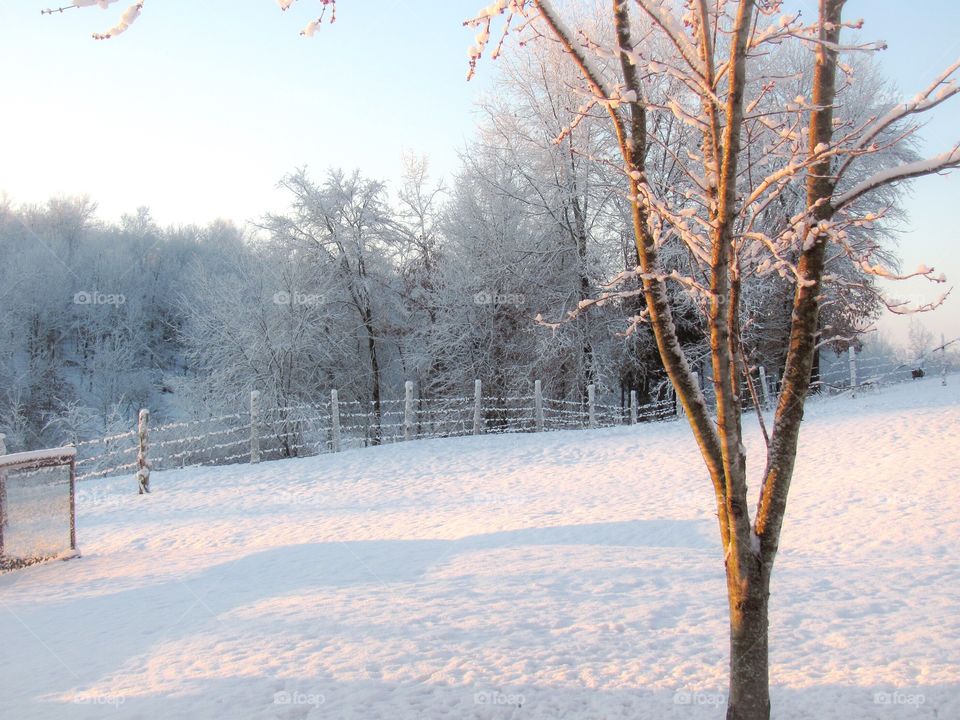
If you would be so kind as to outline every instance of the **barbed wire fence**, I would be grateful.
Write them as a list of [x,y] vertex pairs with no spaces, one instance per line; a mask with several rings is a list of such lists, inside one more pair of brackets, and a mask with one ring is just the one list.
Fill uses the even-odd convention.
[[[124,474],[145,474],[149,488],[149,472],[197,466],[248,463],[337,452],[341,450],[421,439],[598,428],[673,420],[683,416],[668,382],[653,394],[660,399],[639,406],[635,390],[624,403],[597,401],[595,386],[588,386],[585,398],[576,400],[545,397],[537,380],[530,395],[505,396],[486,394],[479,379],[475,384],[473,396],[433,398],[416,397],[412,381],[405,382],[403,399],[382,400],[378,407],[373,401],[341,400],[333,389],[328,400],[282,407],[262,407],[259,392],[253,391],[244,410],[209,418],[163,424],[147,428],[143,412],[138,427],[122,433],[77,442],[77,479],[81,481]],[[864,393],[875,387],[917,379],[917,367],[879,358],[862,361],[852,352],[845,363],[832,362],[813,380],[814,388],[827,395]],[[778,395],[780,378],[759,366],[751,368],[741,390],[745,412],[772,408]],[[710,377],[698,378],[708,403],[713,403],[713,389]],[[944,379],[947,368],[945,359],[940,373]]]

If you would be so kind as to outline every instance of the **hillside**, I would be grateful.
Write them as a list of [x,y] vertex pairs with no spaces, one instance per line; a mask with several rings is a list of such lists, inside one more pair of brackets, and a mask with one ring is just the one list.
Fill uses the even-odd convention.
[[[0,577],[0,673],[8,690],[0,700],[0,717],[28,718],[721,718],[726,684],[726,599],[711,490],[687,427],[677,422],[612,429],[422,441],[298,460],[154,473],[152,496],[138,497],[130,477],[82,484],[77,508],[82,559],[37,566]],[[809,407],[772,596],[771,667],[775,719],[960,718],[960,376],[945,389],[935,377],[868,395],[815,401]],[[751,417],[750,460],[756,478],[762,441]]]

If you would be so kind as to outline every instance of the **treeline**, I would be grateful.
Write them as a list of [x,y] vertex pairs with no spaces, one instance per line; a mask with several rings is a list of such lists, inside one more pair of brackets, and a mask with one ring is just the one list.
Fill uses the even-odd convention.
[[[431,179],[425,159],[408,158],[405,176],[393,187],[357,172],[293,173],[282,181],[290,201],[289,210],[242,229],[223,221],[203,227],[159,228],[145,208],[115,224],[98,221],[95,204],[87,198],[57,199],[38,207],[0,204],[0,430],[16,450],[128,428],[138,407],[149,406],[160,419],[198,416],[236,408],[251,389],[260,389],[265,403],[283,407],[318,400],[337,387],[343,398],[379,403],[402,394],[403,380],[415,380],[420,397],[464,396],[480,378],[490,396],[528,395],[536,378],[551,397],[580,400],[592,382],[607,400],[622,401],[635,389],[643,402],[665,396],[667,384],[645,316],[621,170],[606,122],[578,109],[582,101],[551,47],[534,45],[502,62],[499,86],[482,110],[476,138],[463,153],[461,170],[446,183]],[[745,357],[776,375],[784,363],[792,281],[787,257],[777,266],[743,267]],[[823,343],[843,351],[880,310],[871,277],[859,273],[856,258],[840,255],[830,258],[832,280],[822,314]],[[707,357],[700,265],[666,227],[656,228],[663,271],[679,279],[671,288],[682,309],[676,319],[690,358]],[[677,153],[694,153],[687,126],[678,119],[650,126],[652,178],[672,196],[682,218],[693,178],[680,174]],[[755,221],[773,227],[788,221],[794,211],[787,194]],[[651,78],[651,102],[682,96],[675,79]],[[883,221],[863,230],[862,243],[874,250],[891,235]],[[839,113],[876,113],[878,100],[846,97]],[[786,55],[774,60],[799,76],[808,70]],[[890,194],[883,212],[888,221],[897,217],[897,196]],[[771,138],[754,137],[744,152],[755,152]],[[802,201],[802,178],[795,179],[797,204]]]

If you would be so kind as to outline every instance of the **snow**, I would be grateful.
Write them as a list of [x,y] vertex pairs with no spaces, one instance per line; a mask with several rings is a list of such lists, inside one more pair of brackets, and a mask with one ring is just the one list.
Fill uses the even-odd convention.
[[63,446],[63,447],[0,455],[0,467],[7,467],[27,465],[65,458],[71,458],[76,456],[76,448],[72,446]]
[[[727,619],[723,572],[711,490],[687,427],[674,422],[612,429],[422,441],[298,460],[153,473],[153,495],[138,497],[132,477],[83,482],[78,496],[80,559],[41,565],[0,576],[0,718],[391,718],[723,718],[726,687]],[[772,694],[777,719],[960,718],[960,486],[960,377],[950,377],[946,388],[930,378],[860,396],[817,401],[809,406],[772,592]],[[750,468],[760,471],[762,443],[754,419],[746,418]]]
[[844,193],[834,198],[831,203],[834,208],[841,208],[868,192],[882,185],[899,180],[906,179],[932,173],[946,169],[954,168],[960,165],[960,145],[948,151],[932,157],[881,170],[872,175]]

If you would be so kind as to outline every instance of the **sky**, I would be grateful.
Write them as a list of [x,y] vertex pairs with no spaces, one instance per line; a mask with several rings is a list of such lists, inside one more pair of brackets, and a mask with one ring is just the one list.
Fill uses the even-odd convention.
[[[475,103],[489,86],[497,64],[484,58],[475,79],[466,83],[467,49],[475,34],[461,24],[485,4],[482,0],[338,0],[336,25],[324,25],[312,39],[300,38],[299,30],[319,13],[319,1],[301,0],[283,14],[274,0],[147,0],[142,17],[123,35],[104,43],[91,40],[91,33],[111,27],[127,3],[123,0],[105,11],[95,7],[41,16],[54,0],[8,0],[0,5],[0,66],[3,70],[4,109],[0,117],[0,191],[16,203],[42,202],[52,196],[87,194],[99,204],[101,218],[109,221],[146,204],[160,224],[205,223],[221,216],[241,223],[284,208],[284,198],[275,185],[285,174],[305,165],[318,175],[329,167],[358,168],[371,177],[398,180],[404,152],[428,155],[435,177],[451,177],[476,121]],[[849,0],[844,16],[867,20],[861,37],[889,43],[879,60],[887,76],[909,97],[960,54],[960,4],[952,0]],[[926,262],[960,284],[960,231],[955,219],[960,200],[960,173],[915,181],[907,205],[911,217],[899,244],[905,270]],[[924,130],[924,151],[938,154],[960,140],[960,98],[942,107]],[[960,288],[941,310],[921,317],[934,334],[960,338]],[[891,289],[894,296],[929,302],[943,289],[913,280]],[[880,329],[898,339],[905,335],[906,319],[883,319]],[[787,0],[813,18],[813,0]]]

